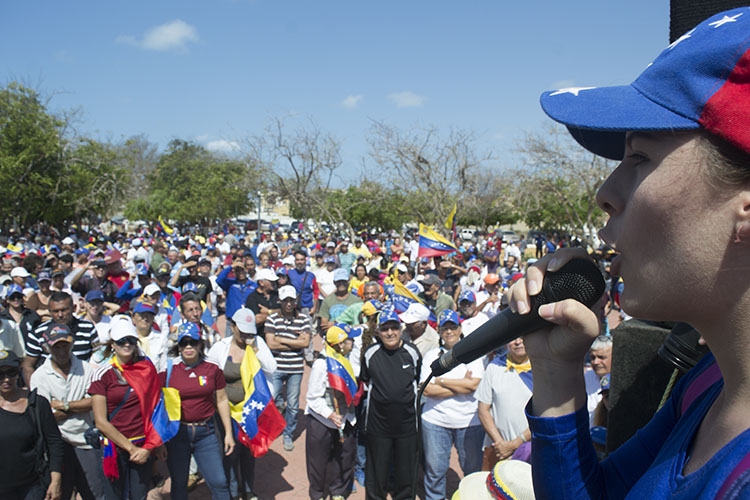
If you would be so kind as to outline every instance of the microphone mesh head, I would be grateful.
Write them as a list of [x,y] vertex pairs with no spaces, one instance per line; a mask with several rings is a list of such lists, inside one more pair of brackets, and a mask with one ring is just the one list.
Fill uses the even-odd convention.
[[567,299],[574,299],[584,304],[588,307],[592,307],[602,296],[605,290],[605,281],[599,268],[591,261],[587,259],[572,259],[557,271],[547,273],[543,282],[542,291],[535,297],[533,310],[546,303],[558,302]]

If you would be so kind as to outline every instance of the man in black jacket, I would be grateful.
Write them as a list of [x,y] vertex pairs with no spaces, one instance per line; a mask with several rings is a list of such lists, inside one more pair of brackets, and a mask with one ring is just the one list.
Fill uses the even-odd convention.
[[361,370],[361,380],[369,385],[366,421],[367,443],[366,488],[368,500],[386,500],[389,475],[393,469],[394,477],[392,500],[404,500],[412,498],[412,479],[416,472],[418,439],[416,415],[416,399],[422,359],[416,346],[402,340],[400,319],[394,311],[385,311],[380,313],[378,321],[378,342],[366,349]]

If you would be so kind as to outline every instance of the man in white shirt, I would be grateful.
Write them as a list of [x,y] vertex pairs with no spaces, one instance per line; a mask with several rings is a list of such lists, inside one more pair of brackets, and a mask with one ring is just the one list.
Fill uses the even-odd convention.
[[62,477],[62,498],[71,498],[74,486],[84,500],[104,498],[104,478],[98,452],[85,442],[84,433],[93,423],[91,412],[91,400],[87,394],[94,371],[90,364],[72,355],[74,336],[68,325],[52,322],[42,335],[43,345],[50,355],[30,378],[30,387],[49,400],[54,415],[58,423],[65,447],[64,461],[65,465]]
[[485,313],[478,310],[477,307],[476,298],[474,293],[470,291],[466,291],[460,295],[458,306],[461,313],[462,321],[461,325],[463,334],[467,336],[470,334],[480,326],[489,320],[489,318]]

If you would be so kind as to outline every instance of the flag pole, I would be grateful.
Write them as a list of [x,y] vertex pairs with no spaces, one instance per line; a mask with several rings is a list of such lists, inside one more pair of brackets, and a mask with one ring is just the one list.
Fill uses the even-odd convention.
[[[340,414],[338,401],[336,395],[334,390],[333,394],[333,400],[335,413],[339,416],[341,416]],[[339,441],[344,444],[345,439],[344,435],[343,430],[342,428],[338,428],[339,436]],[[345,422],[341,421],[343,422],[341,423],[345,425]]]

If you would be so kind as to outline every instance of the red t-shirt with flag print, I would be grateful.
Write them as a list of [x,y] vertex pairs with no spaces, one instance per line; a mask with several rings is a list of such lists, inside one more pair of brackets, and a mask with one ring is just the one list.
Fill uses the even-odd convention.
[[125,403],[117,412],[110,422],[117,430],[127,438],[139,437],[144,435],[144,421],[140,404],[140,400],[135,390],[131,390],[128,394],[128,385],[122,377],[118,377],[117,369],[108,364],[102,367],[95,373],[88,391],[92,395],[102,395],[106,397],[107,403],[107,414],[109,415],[120,405],[127,394],[127,399]]
[[[181,402],[181,422],[199,422],[209,418],[215,413],[214,400],[214,394],[216,390],[225,388],[226,384],[222,371],[218,365],[208,360],[204,360],[192,368],[187,367],[179,358],[173,360],[173,366],[168,386],[179,390]],[[159,373],[161,386],[166,386],[166,370]]]

